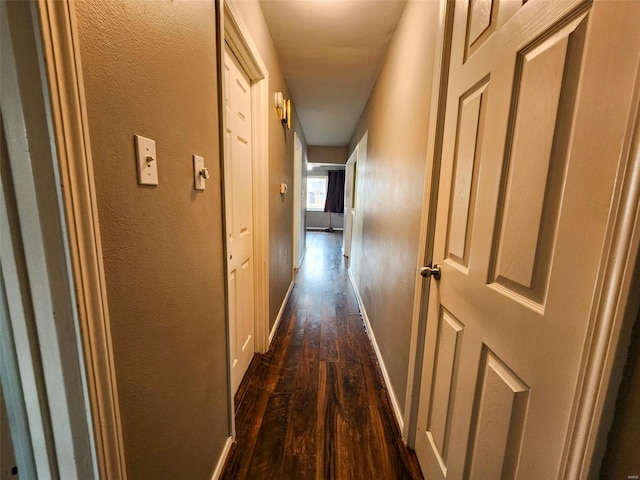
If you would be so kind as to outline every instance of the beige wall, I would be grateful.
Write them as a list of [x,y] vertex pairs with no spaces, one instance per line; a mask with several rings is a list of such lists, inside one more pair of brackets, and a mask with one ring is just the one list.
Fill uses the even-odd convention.
[[[210,479],[229,433],[222,220],[218,129],[215,1],[180,2],[95,0],[78,2],[76,6],[100,224],[128,479]],[[159,185],[155,187],[137,185],[134,133],[156,140]],[[192,154],[202,155],[212,175],[203,193],[193,190]]]
[[[270,327],[273,326],[293,277],[293,237],[293,172],[294,132],[298,133],[304,150],[306,146],[306,141],[295,110],[295,105],[292,100],[293,121],[291,130],[284,128],[277,116],[275,107],[270,111],[269,124],[269,250],[270,260],[269,315]],[[258,0],[240,0],[235,3],[266,66],[269,74],[269,98],[273,98],[275,92],[282,91],[285,98],[290,98],[289,92],[271,36]],[[286,183],[289,188],[288,193],[284,195],[279,194],[279,183]]]
[[331,220],[329,218],[329,213],[322,211],[311,211],[307,210],[305,215],[306,219],[306,228],[310,230],[323,230],[329,228],[331,222],[332,228],[342,230],[344,226],[344,214],[335,212],[331,213]]
[[332,146],[309,146],[308,151],[309,163],[326,163],[345,164],[348,158],[348,147]]
[[420,222],[425,172],[427,127],[428,125],[439,3],[416,0],[409,1],[394,35],[381,71],[350,144],[349,154],[367,130],[366,166],[359,158],[357,169],[358,181],[356,219],[362,224],[354,225],[350,263],[356,266],[355,279],[366,309],[395,393],[401,408],[404,404],[407,379],[412,311],[415,284]]

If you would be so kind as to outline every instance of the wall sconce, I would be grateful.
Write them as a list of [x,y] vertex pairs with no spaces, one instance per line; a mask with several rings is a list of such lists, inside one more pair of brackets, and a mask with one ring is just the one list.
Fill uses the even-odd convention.
[[286,125],[290,130],[291,126],[291,104],[289,99],[284,99],[282,92],[275,92],[274,97],[274,101],[277,114],[283,125]]
[[285,100],[285,115],[286,125],[288,129],[291,129],[291,101],[292,100],[289,99]]
[[286,120],[286,107],[284,98],[282,92],[275,92],[274,97],[274,101],[277,114],[279,119],[284,123]]

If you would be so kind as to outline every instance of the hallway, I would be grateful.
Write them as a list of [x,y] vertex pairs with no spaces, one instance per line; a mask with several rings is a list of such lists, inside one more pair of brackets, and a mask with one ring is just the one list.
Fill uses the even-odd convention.
[[222,478],[235,480],[244,479],[411,479],[422,478],[415,455],[403,445],[374,353],[366,333],[341,252],[342,235],[338,233],[308,232],[306,255],[270,351],[266,354],[256,354],[236,396],[236,444]]

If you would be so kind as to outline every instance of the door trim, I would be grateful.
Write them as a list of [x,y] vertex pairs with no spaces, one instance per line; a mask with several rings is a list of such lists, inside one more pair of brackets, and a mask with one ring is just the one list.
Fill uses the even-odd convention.
[[297,132],[294,132],[294,185],[293,208],[293,273],[293,277],[301,265],[304,254],[300,248],[303,241],[301,234],[301,216],[303,207],[302,202],[302,184],[303,174],[302,170],[303,150],[303,146],[301,141]]
[[[603,254],[604,261],[598,279],[598,294],[594,295],[593,314],[583,357],[582,377],[575,393],[573,421],[567,436],[561,478],[597,478],[606,447],[607,436],[613,420],[613,413],[633,323],[640,304],[640,292],[631,288],[636,280],[633,275],[640,262],[640,225],[636,222],[640,215],[640,64],[636,70],[635,90],[633,94],[635,109],[630,110],[624,155],[620,159],[617,184],[613,196],[611,220],[607,232],[608,243]],[[425,194],[422,212],[411,337],[408,377],[404,415],[405,427],[403,433],[408,445],[414,447],[420,386],[430,282],[424,282],[417,269],[428,262],[432,254],[442,135],[442,129],[448,70],[448,61],[452,31],[453,3],[444,12],[447,1],[441,0],[441,14],[439,26],[436,64],[428,133],[427,166],[425,176]]]
[[605,261],[601,267],[590,328],[590,335],[587,339],[583,361],[583,378],[577,389],[574,407],[574,423],[569,433],[565,454],[564,478],[595,478],[599,475],[601,463],[605,452],[608,433],[612,423],[614,409],[631,334],[631,329],[640,304],[640,292],[632,286],[635,280],[634,271],[639,261],[640,229],[637,220],[640,216],[640,66],[638,64],[633,95],[635,108],[630,112],[623,153],[618,170],[618,179],[613,195],[611,219],[607,231],[608,241],[603,254]]
[[[255,278],[254,282],[255,310],[255,351],[266,352],[269,346],[269,324],[268,320],[269,302],[269,170],[268,118],[269,108],[269,73],[236,6],[229,0],[222,0],[224,13],[222,21],[223,25],[224,39],[236,56],[251,82],[252,123],[253,191],[254,229],[254,268]],[[224,136],[221,136],[221,148],[224,148]],[[223,128],[224,116],[221,114],[221,124]],[[221,76],[220,81],[221,89],[224,88]]]
[[[353,215],[354,207],[353,202],[355,195],[355,177],[358,154],[359,149],[357,144],[353,151],[349,157],[345,165],[345,198],[343,232],[342,255],[348,259],[350,255],[351,247],[351,241],[353,222]],[[349,198],[347,194],[350,188],[351,194]]]
[[95,188],[78,34],[73,3],[41,0],[37,4],[43,46],[50,92],[52,123],[61,177],[66,223],[76,295],[93,424],[95,446],[100,477],[117,480],[126,479],[125,462],[110,325]]
[[[269,327],[269,152],[268,136],[269,90],[269,73],[237,7],[229,0],[219,0],[218,12],[223,11],[218,20],[220,26],[218,52],[219,102],[220,134],[220,156],[222,189],[224,193],[224,133],[225,125],[224,104],[223,57],[225,44],[229,46],[248,76],[251,83],[253,188],[253,229],[254,285],[254,348],[256,352],[267,352],[270,344]],[[229,309],[227,296],[227,336],[229,428],[231,437],[235,438],[235,410],[231,378],[231,348]],[[225,258],[227,258],[226,243],[226,221],[222,223],[225,230]],[[229,277],[225,260],[225,278]]]
[[433,254],[433,246],[440,171],[440,158],[442,147],[450,53],[453,28],[453,13],[456,5],[446,0],[441,0],[439,15],[434,72],[432,80],[432,89],[427,137],[427,153],[424,186],[424,193],[419,236],[420,240],[415,273],[416,279],[411,329],[408,375],[404,409],[404,422],[403,437],[412,449],[415,445],[415,440],[425,338],[430,281],[426,281],[419,273],[420,267],[430,262]]

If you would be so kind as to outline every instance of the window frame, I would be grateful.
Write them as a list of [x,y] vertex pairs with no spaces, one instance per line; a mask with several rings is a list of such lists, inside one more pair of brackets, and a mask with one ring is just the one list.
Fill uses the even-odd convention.
[[307,175],[307,179],[306,181],[307,185],[307,190],[305,204],[305,210],[307,211],[324,212],[324,204],[321,208],[315,207],[309,207],[309,196],[312,190],[309,187],[309,179],[321,179],[324,181],[325,189],[325,199],[328,192],[328,175]]

